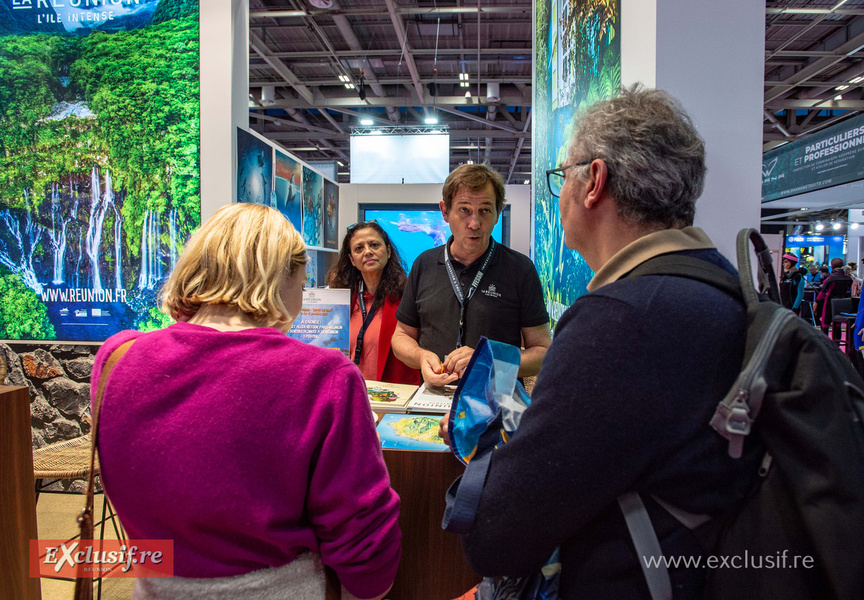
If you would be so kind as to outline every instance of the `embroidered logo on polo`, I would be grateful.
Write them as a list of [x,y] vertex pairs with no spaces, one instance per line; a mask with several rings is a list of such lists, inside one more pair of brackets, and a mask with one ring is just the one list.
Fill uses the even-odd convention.
[[481,292],[489,297],[499,298],[503,295],[495,290],[496,288],[495,284],[491,284],[484,290]]

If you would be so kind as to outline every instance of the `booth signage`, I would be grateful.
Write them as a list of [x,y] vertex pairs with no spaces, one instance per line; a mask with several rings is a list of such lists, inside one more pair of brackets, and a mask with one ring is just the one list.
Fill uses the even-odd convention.
[[843,236],[789,236],[787,239],[787,243],[797,243],[815,245],[819,245],[841,243],[843,242]]
[[800,140],[788,144],[764,154],[762,166],[762,203],[851,182],[864,178],[864,114],[850,119]]

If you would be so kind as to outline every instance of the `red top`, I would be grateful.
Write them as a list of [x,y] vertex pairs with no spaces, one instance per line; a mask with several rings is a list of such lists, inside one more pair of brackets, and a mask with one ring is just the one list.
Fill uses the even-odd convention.
[[[391,349],[391,341],[397,324],[396,313],[399,303],[386,298],[382,306],[378,308],[371,324],[365,335],[360,365],[360,369],[366,379],[395,383],[419,385],[422,381],[421,371],[409,367],[396,358]],[[352,294],[352,315],[350,324],[351,350],[352,359],[362,319],[356,294]],[[368,352],[372,352],[372,347],[377,347],[377,359],[372,366],[368,360],[370,357]],[[366,294],[367,312],[372,304],[370,295]]]

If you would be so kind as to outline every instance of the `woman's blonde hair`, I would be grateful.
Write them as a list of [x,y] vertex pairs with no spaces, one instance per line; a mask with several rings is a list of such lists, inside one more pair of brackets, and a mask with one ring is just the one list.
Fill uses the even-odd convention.
[[202,304],[223,304],[235,307],[268,327],[298,316],[289,314],[281,298],[280,288],[287,278],[306,266],[307,259],[304,242],[287,218],[275,209],[258,204],[236,203],[221,208],[190,238],[172,273],[160,293],[162,310],[176,320],[185,320],[194,316]]

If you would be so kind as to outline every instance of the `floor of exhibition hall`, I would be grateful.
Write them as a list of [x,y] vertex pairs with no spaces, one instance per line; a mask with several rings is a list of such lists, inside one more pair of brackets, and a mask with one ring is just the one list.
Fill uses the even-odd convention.
[[[37,525],[40,539],[69,539],[78,534],[77,515],[84,506],[85,496],[78,494],[66,494],[42,493],[37,504]],[[71,581],[41,578],[42,600],[68,600],[74,596],[75,582]],[[132,596],[133,579],[123,578],[107,578],[102,583],[102,592],[101,596],[103,600],[129,600]],[[103,496],[98,494],[95,498],[94,514],[101,516]],[[109,522],[105,529],[105,537],[109,539],[117,539]],[[99,585],[94,584],[94,599]],[[98,524],[94,535],[99,536]]]

